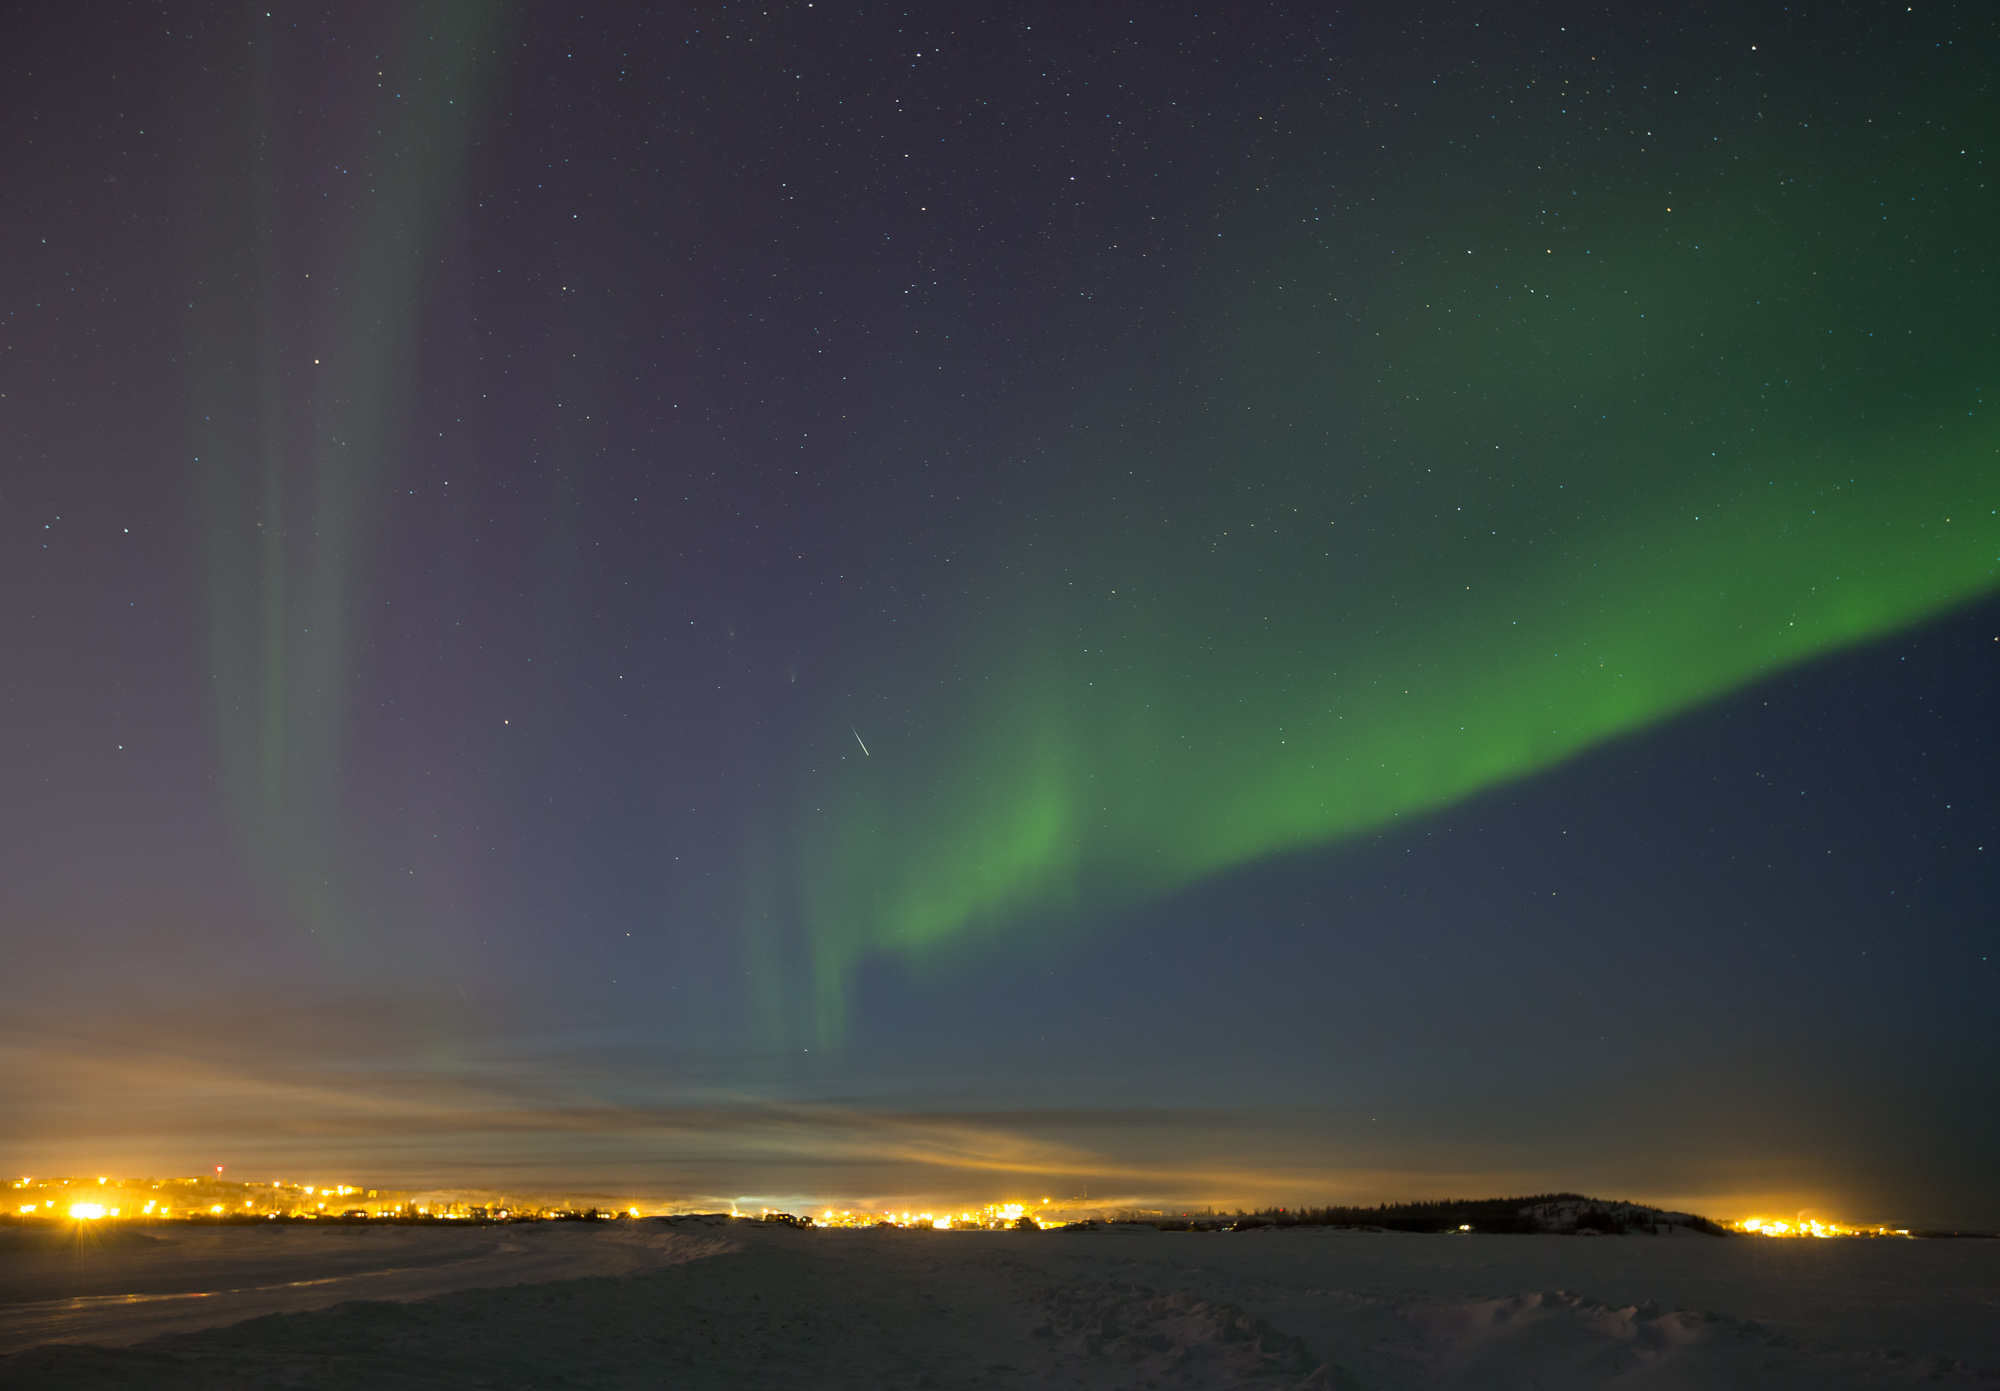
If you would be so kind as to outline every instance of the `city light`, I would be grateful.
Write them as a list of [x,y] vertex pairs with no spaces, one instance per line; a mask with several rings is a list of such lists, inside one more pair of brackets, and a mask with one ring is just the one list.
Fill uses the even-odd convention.
[[640,1219],[647,1211],[627,1197],[599,1198],[593,1201],[541,1200],[522,1194],[483,1194],[463,1190],[419,1192],[281,1179],[251,1181],[230,1179],[211,1173],[193,1177],[131,1179],[112,1176],[20,1178],[7,1184],[16,1195],[0,1221],[53,1220],[65,1213],[72,1221],[199,1222],[468,1222],[566,1218],[582,1220]]
[[1019,1227],[1024,1221],[1038,1227],[1051,1225],[1025,1204],[1018,1201],[988,1204],[976,1210],[963,1210],[955,1214],[926,1211],[860,1211],[824,1208],[814,1220],[817,1226],[838,1228],[852,1228],[885,1226],[942,1230],[990,1230]]
[[1734,1230],[1745,1234],[1785,1238],[1879,1237],[1909,1237],[1909,1229],[1894,1229],[1878,1226],[1854,1226],[1808,1218],[1781,1219],[1752,1216],[1730,1224]]

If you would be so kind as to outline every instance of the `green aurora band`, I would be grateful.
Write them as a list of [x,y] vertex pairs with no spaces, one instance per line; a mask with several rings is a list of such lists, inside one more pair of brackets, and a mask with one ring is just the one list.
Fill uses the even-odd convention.
[[993,940],[1055,956],[1065,924],[1129,906],[1238,865],[1351,836],[1538,772],[1799,663],[1942,613],[2000,583],[2000,439],[1985,403],[1996,352],[1996,210],[1981,167],[1960,149],[1970,110],[1878,148],[1745,142],[1672,171],[1673,194],[1630,188],[1585,207],[1575,171],[1425,171],[1429,183],[1370,188],[1398,211],[1351,224],[1362,253],[1294,231],[1316,210],[1305,171],[1229,226],[1238,261],[1210,266],[1199,334],[1158,353],[1161,378],[1215,383],[1163,428],[1073,432],[1074,478],[1124,479],[1117,491],[1065,484],[1005,539],[966,585],[920,657],[874,647],[848,676],[853,700],[826,723],[821,747],[846,741],[849,719],[870,735],[871,756],[820,765],[799,796],[799,917],[812,994],[766,992],[789,1037],[837,1041],[855,970],[878,956],[932,971]]
[[240,842],[267,894],[311,929],[329,953],[353,946],[355,851],[343,816],[350,704],[361,675],[362,612],[371,594],[380,506],[406,413],[423,295],[442,229],[455,212],[480,96],[475,64],[490,53],[505,7],[454,2],[384,21],[378,57],[389,83],[343,83],[330,101],[341,117],[323,125],[291,98],[324,78],[308,42],[259,12],[244,12],[246,63],[235,105],[203,97],[215,114],[188,178],[190,399],[199,409],[191,428],[200,493],[217,741]]
[[[793,734],[753,753],[780,803],[741,805],[744,940],[752,987],[771,1038],[837,1043],[856,971],[875,958],[936,970],[981,949],[1056,951],[1069,928],[1241,865],[1368,831],[1534,773],[1806,661],[1942,613],[2000,584],[2000,447],[1986,401],[2000,356],[2000,211],[1986,182],[1984,90],[1940,81],[1917,103],[1854,104],[1843,127],[1785,119],[1783,94],[1758,94],[1756,120],[1695,119],[1545,146],[1555,112],[1493,141],[1440,117],[1418,157],[1374,162],[1375,133],[1316,157],[1278,144],[1173,260],[1163,314],[1115,308],[1066,353],[1076,401],[988,454],[967,484],[979,522],[948,579],[899,560],[898,587],[932,596],[893,630],[861,612],[837,615],[839,665]],[[317,151],[289,141],[279,91],[303,80],[304,57],[273,52],[248,107],[221,115],[191,194],[190,359],[221,761],[246,851],[276,899],[340,939],[366,899],[343,774],[382,491],[394,468],[430,261],[451,218],[483,102],[466,57],[498,24],[489,6],[445,4],[381,46],[403,81]],[[307,156],[354,171],[349,205],[292,204]],[[869,738],[869,757],[798,753],[850,748],[850,722]]]

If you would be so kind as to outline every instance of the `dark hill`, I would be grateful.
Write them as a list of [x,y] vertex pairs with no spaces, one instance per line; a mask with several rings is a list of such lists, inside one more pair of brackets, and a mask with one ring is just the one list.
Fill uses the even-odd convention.
[[1729,1235],[1727,1229],[1700,1215],[1662,1210],[1628,1202],[1597,1199],[1572,1192],[1518,1197],[1444,1200],[1357,1207],[1276,1208],[1234,1215],[1204,1214],[1201,1218],[1156,1220],[1152,1224],[1167,1229],[1226,1226],[1240,1230],[1271,1226],[1333,1226],[1427,1233],[1461,1232],[1516,1234],[1631,1234],[1664,1235],[1699,1233],[1716,1236]]

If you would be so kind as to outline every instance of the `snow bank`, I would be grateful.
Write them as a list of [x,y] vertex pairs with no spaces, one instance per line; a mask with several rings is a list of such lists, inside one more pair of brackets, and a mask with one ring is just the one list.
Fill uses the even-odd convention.
[[1109,1388],[1296,1387],[1439,1391],[1449,1388],[1799,1388],[2000,1387],[2000,1243],[1653,1241],[1646,1238],[1458,1237],[1300,1231],[1261,1235],[796,1231],[770,1225],[688,1223],[576,1227],[560,1239],[581,1260],[601,1241],[611,1268],[650,1241],[649,1265],[620,1274],[465,1289],[407,1302],[351,1301],[303,1313],[313,1291],[265,1293],[287,1312],[121,1346],[51,1345],[0,1358],[0,1386],[25,1387],[419,1386]]

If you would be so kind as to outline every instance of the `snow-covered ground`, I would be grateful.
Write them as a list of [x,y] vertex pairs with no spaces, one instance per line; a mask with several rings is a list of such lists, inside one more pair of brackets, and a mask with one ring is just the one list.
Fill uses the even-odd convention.
[[[624,1223],[590,1226],[549,1224],[445,1233],[409,1228],[375,1254],[407,1262],[393,1273],[365,1274],[334,1231],[300,1232],[351,1262],[324,1284],[282,1284],[227,1296],[90,1302],[86,1321],[63,1325],[58,1300],[0,1305],[9,1348],[42,1335],[80,1340],[0,1357],[0,1386],[1009,1387],[1719,1388],[2000,1386],[2000,1242],[1449,1236],[1297,1229],[1238,1233],[793,1231],[779,1226]],[[446,1259],[411,1265],[427,1235],[465,1243]],[[293,1279],[313,1279],[312,1250],[302,1247]],[[244,1258],[275,1268],[242,1231]]]
[[724,1249],[722,1237],[696,1241],[654,1223],[546,1223],[483,1227],[368,1225],[113,1229],[113,1239],[0,1243],[0,1355],[52,1341],[121,1345],[282,1311],[321,1309],[352,1300],[409,1301],[456,1290],[631,1274]]

